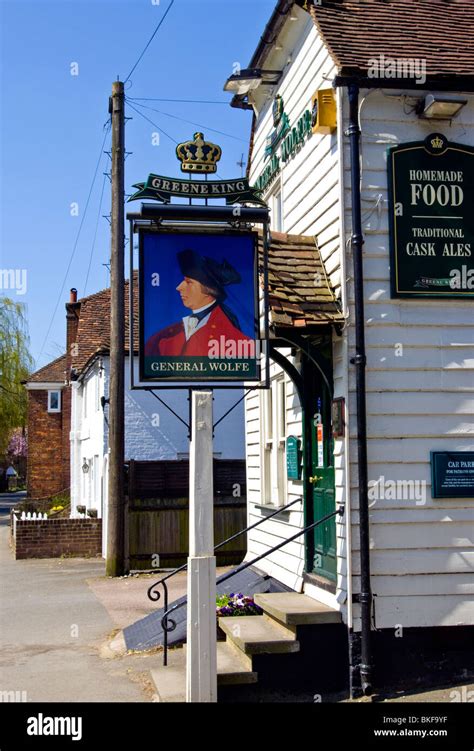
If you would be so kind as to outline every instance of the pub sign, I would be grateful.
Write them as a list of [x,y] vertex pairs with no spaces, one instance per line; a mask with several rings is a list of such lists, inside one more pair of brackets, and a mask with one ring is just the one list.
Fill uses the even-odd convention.
[[391,297],[410,297],[459,298],[474,297],[474,148],[463,144],[449,142],[444,135],[435,133],[428,136],[424,141],[405,143],[390,149],[388,153],[388,171],[391,265]]
[[189,229],[179,230],[167,228],[159,231],[140,229],[139,254],[139,307],[140,311],[139,342],[140,377],[141,381],[254,381],[260,379],[258,350],[257,234],[249,231],[225,231]]

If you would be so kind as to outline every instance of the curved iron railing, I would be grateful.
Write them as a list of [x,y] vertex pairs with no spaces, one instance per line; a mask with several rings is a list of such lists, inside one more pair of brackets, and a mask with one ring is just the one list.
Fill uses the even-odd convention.
[[[167,581],[178,573],[186,569],[188,564],[186,563],[175,569],[167,575],[150,586],[147,591],[149,599],[156,602],[160,600],[161,594],[157,587],[163,585],[164,601],[164,618],[168,612],[168,588]],[[269,514],[251,525],[231,536],[217,545],[213,550],[216,551],[233,540],[271,518],[286,510],[302,500],[301,496],[291,502]],[[167,637],[168,633],[176,628],[176,623],[172,620],[169,622],[174,624],[172,628],[167,629],[163,628],[164,634],[163,640],[164,652],[164,665],[167,666],[168,639]],[[187,597],[183,603],[187,602]]]
[[[331,513],[303,528],[293,535],[274,546],[252,560],[241,565],[232,571],[219,577],[216,581],[217,585],[231,578],[242,571],[248,568],[272,553],[280,549],[297,538],[337,515],[344,516],[344,505],[341,504],[338,509]],[[164,660],[163,664],[167,666],[168,633],[172,632],[176,627],[176,622],[169,616],[187,603],[187,596],[183,601],[173,606],[165,611],[161,619],[161,625],[163,630]],[[263,521],[270,517],[265,517]]]

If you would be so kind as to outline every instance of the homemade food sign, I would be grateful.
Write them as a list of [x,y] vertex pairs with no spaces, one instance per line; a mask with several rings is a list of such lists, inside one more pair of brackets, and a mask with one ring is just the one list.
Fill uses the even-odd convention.
[[389,150],[388,160],[392,297],[474,297],[474,148],[462,144],[450,143],[442,134],[431,134],[425,141],[406,143]]

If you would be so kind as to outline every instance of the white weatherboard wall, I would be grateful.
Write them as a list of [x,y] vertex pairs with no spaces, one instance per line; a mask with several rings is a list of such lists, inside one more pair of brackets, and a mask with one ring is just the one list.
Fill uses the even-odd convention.
[[[329,280],[337,296],[344,298],[344,290],[341,278],[341,230],[340,137],[338,132],[330,135],[313,134],[298,152],[282,165],[282,172],[269,187],[266,197],[280,188],[282,192],[282,231],[291,234],[316,236]],[[299,20],[287,22],[277,41],[284,51],[269,54],[264,67],[278,70],[279,59],[291,57],[291,63],[268,101],[258,100],[259,109],[253,146],[250,183],[254,183],[266,164],[264,152],[266,137],[273,131],[272,110],[273,98],[280,93],[292,127],[306,110],[311,108],[311,98],[317,89],[330,87],[336,69],[308,14],[295,7],[294,12]],[[246,426],[249,524],[257,521],[263,513],[259,508],[264,494],[262,472],[263,446],[262,442],[263,416],[259,394],[255,392],[246,398]],[[248,559],[262,553],[282,540],[290,537],[304,526],[303,504],[297,504],[281,517],[264,523],[248,535]],[[304,542],[302,537],[259,562],[258,567],[296,590],[303,589]],[[343,611],[343,617],[347,620],[346,567],[347,531],[344,519],[337,518],[337,541],[338,575],[336,595],[332,595],[319,588],[306,585],[305,591]],[[287,435],[302,436],[301,408],[292,381],[284,375],[286,386]],[[335,337],[333,344],[333,354],[335,366],[335,396],[346,396],[347,376],[342,364],[344,353],[344,339]],[[346,458],[342,439],[335,444],[336,503],[345,501]],[[303,495],[302,481],[288,481],[286,503]],[[273,363],[272,378],[282,373],[281,369]],[[299,362],[289,358],[297,367]]]
[[[77,511],[77,505],[84,505],[88,509],[97,509],[98,516],[102,516],[103,508],[102,477],[103,469],[104,439],[104,422],[100,399],[104,392],[105,371],[97,360],[88,371],[83,380],[72,383],[71,400],[71,515],[76,518],[82,516]],[[85,474],[82,469],[85,461],[90,470]]]
[[[397,481],[410,480],[426,483],[425,496],[371,499],[370,515],[372,583],[375,599],[375,622],[378,627],[474,624],[474,499],[431,499],[430,450],[474,450],[474,301],[390,299],[387,174],[386,151],[388,146],[425,139],[431,132],[441,132],[450,140],[474,146],[474,97],[466,95],[470,102],[453,122],[425,122],[407,113],[413,100],[388,95],[394,91],[361,92],[361,99],[368,94],[361,107],[362,151],[362,194],[364,245],[365,312],[367,357],[367,389],[369,481]],[[359,537],[355,422],[352,418],[350,444],[351,476],[353,590],[360,591]],[[350,159],[347,145],[344,152],[344,175],[346,227],[349,234],[351,224]],[[347,260],[351,325],[353,321],[352,259],[349,246]],[[349,410],[355,414],[355,378],[351,367]],[[354,325],[349,326],[349,356],[354,354]],[[428,92],[415,92],[417,98]]]

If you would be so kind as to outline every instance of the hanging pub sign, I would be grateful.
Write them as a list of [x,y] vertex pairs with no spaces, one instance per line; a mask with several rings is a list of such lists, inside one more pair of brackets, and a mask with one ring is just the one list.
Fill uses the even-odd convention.
[[390,149],[388,153],[388,172],[391,262],[391,297],[424,297],[455,298],[474,297],[474,147],[449,142],[443,134],[430,134],[424,141],[406,143]]
[[140,380],[145,381],[252,381],[260,379],[258,348],[258,336],[257,234],[250,231],[225,231],[216,229],[166,228],[157,231],[141,228],[139,232],[139,299],[140,315],[139,340]]
[[[261,199],[259,191],[249,186],[248,180],[244,178],[225,180],[196,180],[172,178],[156,174],[150,174],[145,182],[133,184],[137,190],[128,200],[152,199],[164,203],[169,203],[172,197],[191,199],[225,199],[228,205],[239,203],[253,203],[259,205],[266,206],[265,202]],[[181,171],[190,174],[211,174],[215,172],[217,163],[221,155],[220,147],[210,142],[205,141],[202,133],[196,132],[193,140],[179,144],[176,150],[176,154],[181,163]]]

